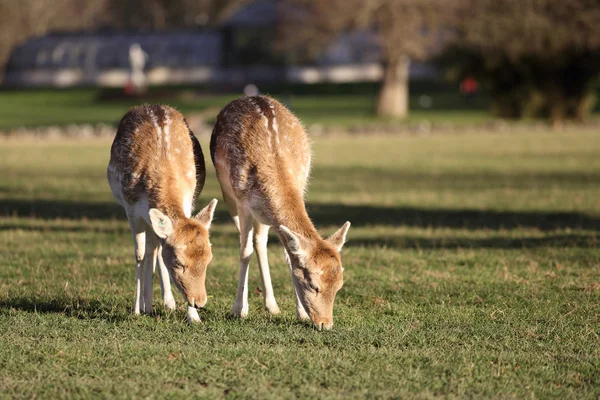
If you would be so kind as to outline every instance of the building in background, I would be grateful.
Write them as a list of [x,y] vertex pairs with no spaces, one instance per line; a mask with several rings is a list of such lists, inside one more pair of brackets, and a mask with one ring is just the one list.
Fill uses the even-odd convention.
[[[333,43],[310,65],[292,65],[285,54],[275,48],[279,18],[276,1],[264,0],[254,2],[242,8],[223,21],[217,29],[205,31],[163,32],[142,33],[115,31],[53,33],[27,41],[14,49],[6,66],[3,85],[7,87],[63,87],[84,86],[125,87],[131,79],[130,49],[139,45],[147,57],[144,69],[146,83],[150,85],[170,85],[207,84],[237,86],[253,83],[300,83],[378,81],[382,78],[383,70],[380,64],[381,54],[375,38],[367,32],[359,31],[342,35]],[[411,77],[416,78],[434,76],[435,70],[427,64],[411,64]]]

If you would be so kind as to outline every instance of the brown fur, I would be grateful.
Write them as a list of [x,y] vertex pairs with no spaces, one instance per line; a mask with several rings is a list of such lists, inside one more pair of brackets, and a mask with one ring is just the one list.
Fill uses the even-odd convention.
[[[220,180],[226,178],[220,176],[221,168],[215,164],[215,157],[226,160],[229,166],[229,177],[236,199],[245,200],[250,193],[260,196],[265,203],[261,210],[272,227],[284,224],[294,231],[309,236],[319,235],[312,224],[305,223],[309,220],[305,207],[303,197],[307,182],[311,158],[310,148],[307,137],[302,126],[295,116],[274,99],[260,96],[239,99],[230,103],[219,113],[211,141],[211,155]],[[277,130],[273,130],[275,120],[277,125]]]
[[[108,177],[115,196],[127,211],[134,235],[141,229],[145,230],[147,235],[154,234],[148,210],[157,209],[172,222],[172,232],[161,240],[163,260],[176,285],[190,304],[204,305],[206,298],[205,279],[207,266],[212,258],[208,231],[216,202],[192,219],[193,202],[204,186],[205,176],[205,163],[201,148],[182,115],[172,107],[157,105],[146,105],[131,109],[121,121],[111,149]],[[147,210],[138,215],[138,210],[147,197]],[[135,228],[142,223],[142,228]]]
[[[165,214],[172,218],[180,218],[184,215],[182,193],[184,188],[192,187],[196,195],[201,191],[205,181],[205,163],[201,148],[182,115],[176,110],[168,106],[148,105],[131,109],[122,119],[111,149],[111,163],[123,172],[123,194],[130,204],[138,200],[141,194],[148,194],[151,207],[163,206]],[[167,144],[164,137],[157,129],[163,130],[169,121],[169,139]],[[191,168],[195,168],[195,173],[192,177],[187,174]]]
[[194,303],[202,306],[206,303],[207,299],[205,284],[207,266],[212,260],[212,253],[207,230],[200,222],[193,219],[189,219],[188,223],[175,225],[175,229],[172,235],[168,240],[174,246],[168,246],[163,250],[165,259],[170,259],[175,271],[172,276],[176,285],[182,292],[187,299],[194,299]]
[[[315,324],[331,325],[333,301],[343,282],[341,261],[337,247],[341,248],[347,227],[332,245],[329,240],[322,239],[309,218],[304,201],[304,194],[307,184],[311,159],[310,145],[302,125],[294,115],[276,100],[265,96],[239,98],[225,106],[218,115],[211,141],[211,155],[227,205],[233,216],[237,216],[240,207],[248,207],[254,221],[273,227],[279,235],[291,258],[296,288],[306,310]],[[284,226],[299,236],[302,245],[295,251],[290,236],[281,230],[279,226]],[[310,286],[319,286],[319,294],[313,299],[303,298],[306,291],[311,291]]]

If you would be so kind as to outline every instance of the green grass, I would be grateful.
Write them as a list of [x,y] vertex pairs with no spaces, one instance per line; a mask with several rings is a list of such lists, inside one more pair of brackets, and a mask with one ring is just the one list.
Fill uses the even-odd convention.
[[[10,90],[0,91],[0,129],[11,129],[24,126],[31,127],[50,125],[66,125],[76,123],[107,123],[116,125],[125,112],[139,101],[165,103],[175,106],[188,115],[211,108],[220,109],[229,101],[238,97],[239,93],[219,94],[210,94],[203,88],[155,88],[143,99],[132,98],[128,99],[118,95],[118,90],[102,91],[98,89],[38,90]],[[281,87],[263,87],[265,93],[271,94],[287,104],[298,114],[307,125],[317,124],[346,127],[401,123],[397,121],[377,119],[374,114],[377,86],[372,84],[356,85],[312,85]],[[415,83],[411,89],[411,117],[405,122],[416,123],[422,121],[464,124],[482,123],[490,118],[485,108],[487,103],[484,96],[471,105],[459,96],[455,88],[447,85],[423,84]],[[430,95],[433,101],[432,109],[424,109],[419,106],[418,97],[424,94]]]
[[[334,331],[320,332],[295,321],[291,282],[278,241],[272,239],[269,249],[275,293],[283,315],[271,318],[265,316],[259,291],[251,290],[249,319],[242,321],[228,317],[237,282],[237,236],[221,202],[212,231],[214,258],[206,283],[210,297],[199,326],[188,325],[180,294],[176,294],[180,309],[170,315],[161,310],[158,285],[155,289],[155,316],[132,316],[134,287],[133,246],[123,213],[112,199],[104,176],[110,144],[107,140],[46,142],[30,140],[0,141],[0,397],[39,398],[80,397],[129,398],[133,397],[330,398],[597,398],[600,394],[600,253],[598,246],[600,223],[600,139],[597,132],[582,129],[563,132],[459,134],[418,137],[382,137],[344,136],[315,138],[313,175],[307,199],[311,216],[322,232],[327,235],[347,220],[354,222],[343,255],[346,283],[336,299]],[[197,206],[220,196],[211,164],[206,187]],[[249,277],[252,290],[261,284],[254,259]]]

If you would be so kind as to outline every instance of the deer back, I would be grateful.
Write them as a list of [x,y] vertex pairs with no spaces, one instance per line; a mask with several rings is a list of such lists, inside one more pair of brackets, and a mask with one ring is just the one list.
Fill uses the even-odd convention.
[[205,164],[200,145],[189,128],[181,113],[170,107],[159,105],[146,105],[131,109],[121,120],[111,151],[111,166],[120,173],[123,198],[130,204],[137,202],[141,196],[147,196],[151,207],[159,208],[168,215],[175,216],[185,214],[189,217],[193,206],[193,201],[204,185],[205,177]]
[[262,203],[253,205],[263,208],[269,219],[277,219],[277,215],[284,207],[284,203],[289,204],[301,202],[303,208],[303,196],[309,175],[311,156],[309,142],[301,123],[295,116],[275,99],[265,96],[254,96],[237,99],[223,108],[217,117],[211,140],[211,156],[220,180],[228,180],[236,199]]

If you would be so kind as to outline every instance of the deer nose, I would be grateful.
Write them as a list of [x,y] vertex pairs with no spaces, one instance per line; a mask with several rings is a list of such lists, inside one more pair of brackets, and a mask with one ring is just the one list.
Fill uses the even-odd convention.
[[315,328],[320,331],[323,330],[323,329],[328,331],[332,329],[333,323],[333,322],[328,323],[322,322],[317,322],[319,323],[314,323]]
[[207,296],[203,296],[205,297],[200,297],[195,303],[196,308],[201,308],[205,306],[207,302]]
[[194,307],[198,309],[203,307],[206,305],[207,301],[207,295],[197,295],[199,296],[194,296],[189,298],[188,300],[188,304],[192,307]]

